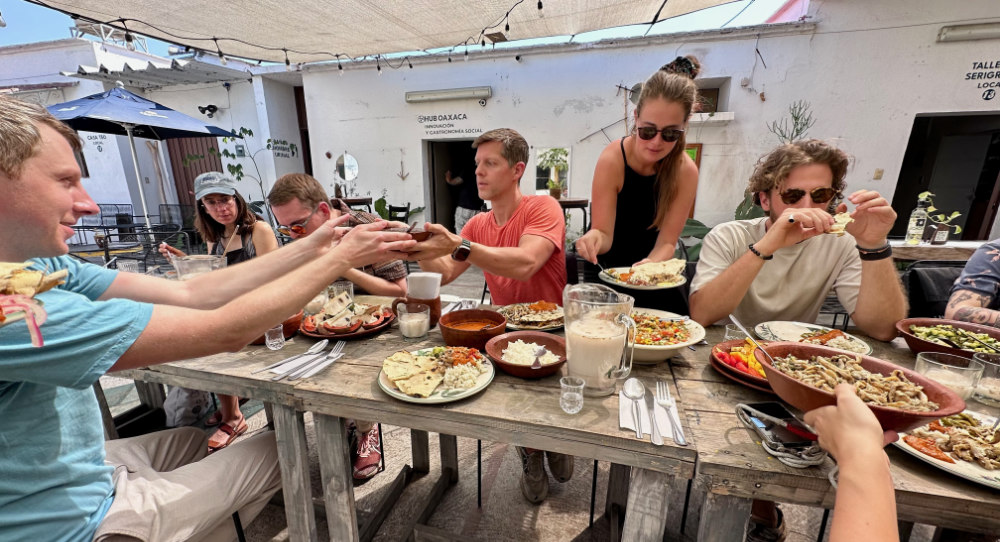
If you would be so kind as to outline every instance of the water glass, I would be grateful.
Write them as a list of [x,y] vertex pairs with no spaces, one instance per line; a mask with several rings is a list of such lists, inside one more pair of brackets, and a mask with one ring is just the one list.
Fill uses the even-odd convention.
[[430,326],[430,307],[422,303],[411,303],[399,303],[396,307],[399,317],[399,328],[403,337],[410,340],[418,340],[426,337]]
[[995,407],[1000,407],[1000,354],[986,353],[976,353],[972,358],[984,364],[984,368],[983,373],[975,390],[973,398],[977,401],[984,404]]
[[571,376],[565,376],[560,379],[561,390],[560,401],[560,406],[565,413],[570,414],[576,414],[583,408],[583,389],[586,381],[583,378]]
[[984,370],[984,364],[979,361],[956,355],[933,352],[924,352],[917,355],[914,370],[935,381],[953,390],[964,400],[971,398]]
[[265,343],[267,347],[272,350],[278,350],[284,347],[285,341],[283,333],[283,324],[279,324],[274,327],[269,329],[265,333]]
[[333,299],[338,296],[342,292],[347,292],[349,298],[353,301],[354,294],[353,289],[354,284],[350,281],[346,280],[339,280],[328,286],[327,291],[328,299]]
[[116,265],[118,271],[134,273],[139,273],[139,268],[138,261],[136,260],[118,259]]
[[725,327],[725,341],[734,340],[740,340],[744,341],[748,338],[747,334],[742,331],[739,327],[734,324],[727,324]]

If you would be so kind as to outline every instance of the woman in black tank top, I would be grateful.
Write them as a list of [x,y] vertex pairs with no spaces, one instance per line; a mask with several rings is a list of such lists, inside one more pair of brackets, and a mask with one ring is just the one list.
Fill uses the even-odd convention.
[[[679,57],[655,73],[644,83],[635,112],[635,125],[631,134],[608,145],[598,160],[592,186],[592,222],[590,230],[576,242],[577,252],[592,265],[601,262],[604,267],[625,267],[649,261],[665,261],[673,257],[680,233],[692,208],[697,188],[697,167],[684,150],[687,123],[697,98],[697,91],[693,79],[700,68],[694,57]],[[686,295],[676,289],[652,292],[624,289],[623,291],[636,297],[636,306],[664,309],[687,314]],[[584,271],[589,280],[596,280],[596,266],[587,265]]]

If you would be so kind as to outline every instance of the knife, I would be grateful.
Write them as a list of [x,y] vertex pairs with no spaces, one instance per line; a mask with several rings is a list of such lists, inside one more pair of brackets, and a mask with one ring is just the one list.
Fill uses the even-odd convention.
[[644,396],[651,425],[651,432],[650,439],[652,444],[659,446],[663,445],[662,435],[656,422],[655,411],[655,393],[653,393],[647,388]]

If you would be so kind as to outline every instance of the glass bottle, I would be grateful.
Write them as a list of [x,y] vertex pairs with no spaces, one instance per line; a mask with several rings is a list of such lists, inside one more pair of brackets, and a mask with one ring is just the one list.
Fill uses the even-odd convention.
[[929,201],[923,198],[918,200],[917,207],[911,213],[907,229],[905,242],[909,245],[917,245],[921,243],[928,220],[927,208],[929,205]]

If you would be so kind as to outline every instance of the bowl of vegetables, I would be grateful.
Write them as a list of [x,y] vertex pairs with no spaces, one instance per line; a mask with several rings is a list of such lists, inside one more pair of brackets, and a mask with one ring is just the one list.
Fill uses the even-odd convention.
[[749,339],[725,341],[714,346],[710,355],[710,365],[724,376],[738,383],[757,390],[769,393],[773,393],[765,375],[762,365],[757,361],[754,351],[756,347]]
[[705,336],[705,330],[701,325],[687,317],[672,312],[643,308],[635,308],[631,315],[636,324],[637,330],[633,358],[633,362],[650,364],[662,361],[670,357],[681,348],[695,344],[703,340]]
[[935,318],[908,318],[896,322],[896,329],[903,337],[908,346],[914,353],[929,352],[939,352],[968,357],[977,352],[995,353],[1000,351],[1000,329],[968,322]]

